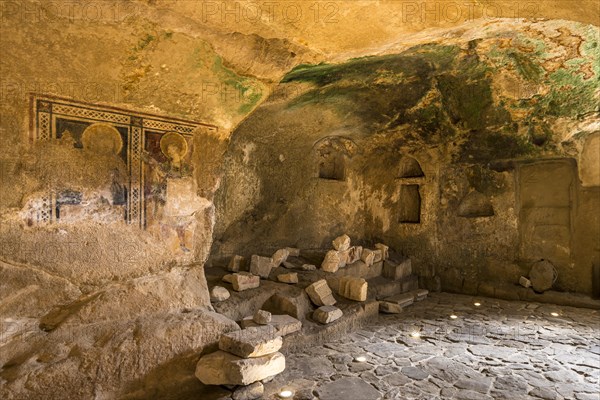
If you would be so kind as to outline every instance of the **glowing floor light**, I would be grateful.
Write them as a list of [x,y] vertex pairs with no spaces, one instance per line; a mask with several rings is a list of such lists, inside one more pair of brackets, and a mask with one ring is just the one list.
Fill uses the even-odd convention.
[[458,317],[458,316],[453,314],[449,316],[451,317],[449,318],[453,319],[457,319]]
[[421,335],[420,332],[416,331],[411,333],[411,337],[416,338],[420,338]]
[[287,390],[281,390],[278,394],[279,397],[282,398],[291,398],[293,395],[294,394],[293,391],[289,390],[285,389]]
[[555,312],[551,312],[551,315],[554,317],[558,317],[559,315],[559,313]]
[[480,302],[476,302],[475,301],[474,306],[478,307],[482,305],[481,304]]
[[364,362],[368,359],[364,356],[358,356],[353,359],[357,362]]

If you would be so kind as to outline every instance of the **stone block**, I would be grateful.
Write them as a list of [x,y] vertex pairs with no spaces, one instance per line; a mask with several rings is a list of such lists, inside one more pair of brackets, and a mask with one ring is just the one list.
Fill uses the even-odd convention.
[[227,270],[231,272],[239,272],[241,269],[244,258],[244,257],[238,255],[234,255],[230,260],[230,261],[228,265]]
[[322,306],[317,309],[313,314],[313,319],[318,322],[322,324],[328,324],[342,317],[343,313],[340,309],[334,306]]
[[259,325],[268,325],[271,320],[272,316],[273,315],[269,312],[265,310],[259,310],[254,314],[253,319],[253,321]]
[[272,326],[266,325],[265,326],[251,327],[237,331],[226,333],[221,336],[219,342],[219,349],[244,358],[250,358],[259,357],[277,352],[282,347],[282,337],[277,335],[275,330]]
[[362,253],[363,249],[361,246],[353,246],[348,250],[348,254],[346,262],[347,264],[351,264],[356,262],[360,260],[361,258]]
[[285,367],[285,357],[279,352],[277,352],[260,357],[245,359],[223,351],[218,351],[200,358],[196,366],[195,375],[204,385],[248,385],[276,375],[284,371]]
[[270,273],[273,268],[274,264],[272,259],[268,257],[264,257],[256,255],[252,255],[250,264],[250,268],[249,270],[251,274],[257,275],[261,278],[266,279],[268,278]]
[[387,260],[389,257],[389,246],[386,245],[381,243],[374,244],[376,249],[381,251],[382,255],[382,260]]
[[229,291],[225,288],[221,286],[216,286],[211,289],[210,294],[210,298],[211,302],[218,302],[226,300],[230,297],[230,295]]
[[322,280],[317,281],[310,285],[305,289],[309,297],[314,304],[318,306],[331,305],[335,305],[336,301],[325,279],[320,279]]
[[335,273],[340,268],[345,265],[345,263],[341,254],[341,253],[335,250],[329,250],[326,254],[321,266],[323,271],[328,272]]
[[233,274],[227,274],[222,277],[222,281],[229,283],[232,283],[233,281]]
[[362,278],[357,278],[349,276],[345,276],[340,278],[339,284],[339,288],[338,293],[342,296],[349,299],[357,301],[364,301],[367,299],[368,285],[367,281]]
[[277,278],[279,282],[293,284],[298,283],[298,274],[294,272],[295,273],[290,273],[282,274],[278,275]]
[[[285,336],[292,333],[299,331],[302,327],[302,322],[299,320],[286,314],[282,315],[273,315],[269,324],[271,326],[275,329],[275,334],[279,336]],[[252,316],[243,318],[240,322],[241,328],[254,327],[259,326],[253,320]]]
[[273,268],[276,268],[280,266],[283,262],[287,261],[287,259],[289,255],[289,251],[286,249],[280,249],[275,252],[271,258],[272,260],[272,264]]
[[299,268],[291,262],[285,261],[281,263],[284,268],[290,269],[294,269]]
[[286,249],[291,257],[299,257],[300,255],[300,249],[291,247],[286,247]]
[[233,400],[255,400],[263,397],[264,391],[264,385],[260,382],[256,382],[252,384],[245,386],[240,386],[234,391],[232,396]]
[[412,274],[412,268],[410,259],[406,258],[399,263],[396,263],[390,260],[385,260],[383,267],[383,276],[389,279],[395,280],[399,280],[407,277]]
[[333,240],[332,244],[334,249],[338,251],[344,251],[349,249],[350,247],[351,240],[349,236],[345,234],[343,235],[338,237]]
[[302,290],[298,290],[294,293],[275,293],[265,301],[261,308],[265,310],[269,311],[273,314],[286,314],[296,318],[303,318],[312,311],[312,306],[306,293]]
[[374,257],[373,259],[373,263],[383,262],[383,255],[381,250],[373,250]]
[[317,269],[315,265],[309,264],[303,264],[300,268],[301,270],[308,271],[315,271]]
[[384,301],[380,301],[379,304],[379,312],[391,314],[394,314],[401,313],[403,309],[399,304],[392,302]]
[[362,253],[361,254],[361,259],[367,266],[371,266],[373,264],[375,255],[373,250],[369,249],[363,249]]
[[234,290],[239,292],[240,291],[256,288],[260,286],[260,278],[257,276],[250,273],[240,272],[241,273],[236,273],[232,275],[232,285]]

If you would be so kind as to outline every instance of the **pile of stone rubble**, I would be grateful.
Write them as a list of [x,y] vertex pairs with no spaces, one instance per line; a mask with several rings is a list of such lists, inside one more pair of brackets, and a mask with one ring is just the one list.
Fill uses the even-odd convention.
[[[330,324],[344,316],[343,310],[335,306],[337,302],[332,287],[341,298],[364,303],[369,296],[369,283],[366,279],[383,276],[385,282],[396,281],[395,287],[402,288],[402,294],[392,291],[382,292],[378,290],[371,294],[371,300],[376,295],[380,313],[400,313],[407,306],[426,297],[429,291],[423,289],[411,290],[410,286],[406,288],[403,282],[409,282],[412,275],[411,259],[391,260],[388,245],[378,243],[371,249],[351,245],[351,238],[347,235],[342,235],[333,240],[331,250],[327,251],[320,267],[321,272],[302,274],[306,300],[298,300],[303,297],[288,297],[280,293],[274,293],[256,314],[242,318],[239,323],[243,330],[223,335],[219,342],[219,351],[202,357],[197,365],[196,376],[206,385],[224,385],[235,389],[233,396],[235,400],[260,398],[264,390],[261,381],[267,381],[285,369],[285,358],[279,351],[282,345],[282,337],[301,330],[305,314],[299,310],[308,310],[308,300],[317,308],[310,314],[312,320],[323,325]],[[248,262],[239,254],[232,257],[227,267],[228,273],[221,279],[231,284],[234,291],[239,292],[260,287],[261,279],[274,279],[278,282],[290,285],[299,284],[299,271],[316,271],[317,267],[311,264],[300,264],[298,259],[287,259],[291,257],[300,257],[300,249],[288,247],[276,251],[270,258],[253,254]],[[212,302],[226,301],[232,294],[223,286],[214,286],[210,292]],[[271,277],[271,273],[279,267],[296,270]],[[273,314],[267,310],[276,311],[278,315]],[[301,307],[301,301],[307,302]]]

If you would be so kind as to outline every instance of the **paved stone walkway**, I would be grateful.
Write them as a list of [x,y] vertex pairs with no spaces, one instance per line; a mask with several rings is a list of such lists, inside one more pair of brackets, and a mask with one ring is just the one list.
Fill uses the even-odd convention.
[[[428,299],[415,304],[400,315],[381,315],[378,324],[350,334],[343,340],[313,347],[300,354],[287,355],[287,370],[265,385],[265,399],[277,398],[275,393],[286,387],[294,391],[293,399],[350,400],[403,399],[575,399],[579,400],[600,399],[600,312],[593,310],[443,294],[430,294]],[[361,356],[366,358],[363,363],[353,359]]]

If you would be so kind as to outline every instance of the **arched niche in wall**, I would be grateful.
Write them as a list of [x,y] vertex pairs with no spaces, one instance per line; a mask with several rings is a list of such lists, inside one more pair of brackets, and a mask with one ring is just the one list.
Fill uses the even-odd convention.
[[421,186],[425,177],[420,164],[415,158],[408,156],[403,156],[400,161],[398,168],[398,173],[397,178],[400,184],[398,211],[398,222],[403,223],[421,223]]
[[584,187],[600,186],[600,133],[594,133],[586,139],[579,161],[579,168],[580,178]]
[[406,156],[401,159],[400,163],[399,168],[398,178],[413,178],[424,177],[424,174],[420,165],[417,160],[408,156]]
[[322,139],[315,143],[313,147],[313,155],[315,159],[316,167],[316,174],[319,179],[342,181],[346,179],[347,167],[348,160],[352,157],[356,150],[357,146],[351,139],[339,136],[330,136]]

